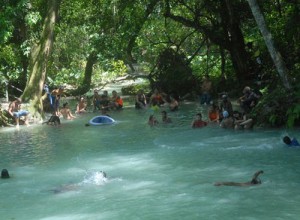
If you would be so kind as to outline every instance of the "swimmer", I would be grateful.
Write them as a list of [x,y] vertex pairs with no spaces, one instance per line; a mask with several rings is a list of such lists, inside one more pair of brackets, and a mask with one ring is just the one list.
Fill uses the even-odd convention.
[[49,190],[47,190],[52,192],[55,194],[63,193],[66,192],[75,191],[79,190],[80,187],[86,184],[90,184],[99,186],[102,185],[107,182],[107,174],[103,171],[97,171],[95,172],[91,172],[87,173],[82,182],[78,183],[70,184],[66,184],[61,186],[54,189]]
[[296,138],[292,138],[292,140],[289,136],[285,136],[283,139],[283,142],[287,145],[291,147],[296,146],[300,146],[300,145]]
[[1,178],[4,179],[10,178],[9,174],[7,169],[2,169],[1,174]]
[[218,182],[213,185],[218,186],[223,186],[221,185],[228,186],[252,186],[256,185],[261,184],[261,180],[257,177],[261,174],[263,174],[263,171],[261,170],[259,171],[257,171],[253,176],[251,181],[242,183],[234,182]]

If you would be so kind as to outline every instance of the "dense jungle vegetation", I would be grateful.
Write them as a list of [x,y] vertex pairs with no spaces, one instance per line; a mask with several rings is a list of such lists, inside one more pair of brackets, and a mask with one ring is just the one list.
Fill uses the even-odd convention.
[[300,111],[300,87],[299,83],[300,59],[300,3],[296,0],[128,0],[2,0],[0,8],[0,97],[5,98],[7,88],[10,100],[20,96],[32,106],[32,113],[42,117],[43,113],[44,83],[49,84],[53,88],[60,85],[69,85],[68,95],[84,94],[94,88],[100,88],[106,84],[120,78],[127,79],[143,78],[148,80],[150,89],[158,86],[167,93],[177,90],[179,97],[188,94],[198,94],[203,76],[209,75],[213,83],[215,97],[222,92],[227,92],[233,97],[240,96],[243,86],[249,86],[254,89],[258,89],[264,94],[252,113],[259,124],[293,127],[299,125]]

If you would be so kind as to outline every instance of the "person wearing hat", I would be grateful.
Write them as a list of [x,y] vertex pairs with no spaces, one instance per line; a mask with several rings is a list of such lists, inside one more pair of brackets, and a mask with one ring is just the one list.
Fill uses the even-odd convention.
[[240,103],[240,105],[244,112],[249,113],[251,110],[256,104],[261,95],[261,93],[255,93],[249,86],[245,86],[243,90],[243,96],[239,98],[238,103]]
[[232,115],[231,117],[227,111],[223,111],[222,114],[223,118],[220,124],[220,127],[225,128],[234,128],[234,121],[232,117]]
[[21,98],[17,98],[16,100],[10,103],[8,108],[8,112],[14,119],[15,117],[16,126],[18,129],[20,121],[20,117],[24,116],[25,117],[24,124],[28,126],[29,125],[28,120],[28,116],[29,112],[26,110],[21,110],[21,105],[22,101]]

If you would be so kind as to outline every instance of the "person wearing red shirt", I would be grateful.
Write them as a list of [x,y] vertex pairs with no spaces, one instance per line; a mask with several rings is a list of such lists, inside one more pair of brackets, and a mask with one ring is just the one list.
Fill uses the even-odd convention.
[[196,115],[196,116],[192,123],[192,128],[199,128],[207,126],[207,122],[202,120],[202,115],[203,114],[199,113],[197,114]]

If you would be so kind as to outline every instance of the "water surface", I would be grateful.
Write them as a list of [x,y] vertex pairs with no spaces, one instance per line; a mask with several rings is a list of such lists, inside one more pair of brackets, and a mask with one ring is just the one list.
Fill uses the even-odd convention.
[[[240,131],[224,130],[214,124],[202,129],[192,129],[190,125],[194,114],[201,110],[205,116],[206,110],[193,103],[185,103],[177,113],[168,113],[174,122],[169,125],[161,125],[151,128],[146,124],[151,111],[139,111],[129,107],[121,111],[108,113],[118,122],[113,126],[87,127],[83,125],[97,113],[89,113],[79,116],[75,121],[63,121],[60,127],[41,125],[22,127],[18,131],[13,128],[0,129],[0,168],[7,168],[13,178],[0,180],[0,219],[84,220],[89,219],[132,219],[154,220],[161,219],[247,219],[251,220],[278,219],[299,219],[300,196],[299,192],[300,182],[300,149],[286,148],[280,139],[286,134],[300,138],[298,130],[288,131],[284,130],[258,129],[251,131]],[[265,170],[261,178],[263,183],[259,186],[243,187],[214,186],[213,182],[224,181],[246,182],[250,180],[253,174],[260,169]],[[106,171],[107,179],[99,178],[99,171]],[[154,112],[154,113],[160,121],[160,112]]]

